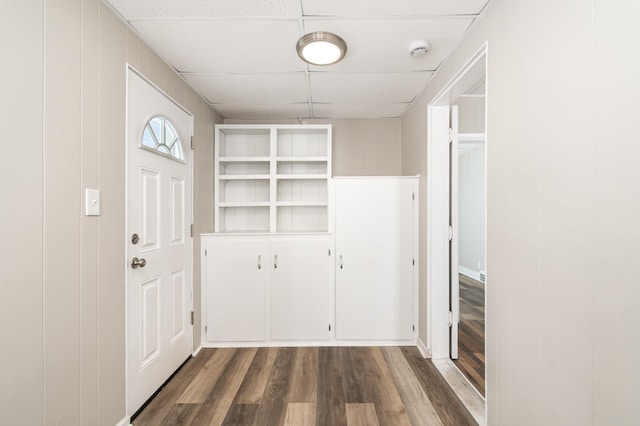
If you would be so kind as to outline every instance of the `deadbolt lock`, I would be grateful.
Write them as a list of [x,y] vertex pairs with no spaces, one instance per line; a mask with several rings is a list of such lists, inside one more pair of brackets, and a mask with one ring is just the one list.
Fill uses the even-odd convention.
[[139,238],[138,234],[134,233],[131,238],[131,241],[133,245],[135,245],[139,242]]

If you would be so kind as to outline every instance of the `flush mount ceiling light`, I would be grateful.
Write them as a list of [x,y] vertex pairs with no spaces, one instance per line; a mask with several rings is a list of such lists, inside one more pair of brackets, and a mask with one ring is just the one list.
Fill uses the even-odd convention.
[[306,62],[313,65],[330,65],[338,62],[346,55],[347,46],[345,42],[341,37],[329,32],[317,31],[305,35],[298,40],[296,48],[299,57]]

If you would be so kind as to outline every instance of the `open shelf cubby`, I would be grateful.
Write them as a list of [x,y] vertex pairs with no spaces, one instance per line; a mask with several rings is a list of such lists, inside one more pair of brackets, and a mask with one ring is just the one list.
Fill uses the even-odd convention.
[[215,132],[215,180],[214,184],[215,232],[229,233],[240,232],[329,232],[329,181],[331,177],[331,125],[217,125]]

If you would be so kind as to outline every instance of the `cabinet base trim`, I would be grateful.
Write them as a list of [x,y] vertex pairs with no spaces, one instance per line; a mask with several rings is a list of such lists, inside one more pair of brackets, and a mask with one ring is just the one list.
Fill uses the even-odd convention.
[[388,340],[384,341],[346,340],[309,341],[266,341],[244,342],[204,342],[202,348],[235,348],[258,347],[326,347],[337,346],[341,347],[348,346],[362,347],[381,346],[417,346],[418,342],[415,340],[398,340],[392,341]]

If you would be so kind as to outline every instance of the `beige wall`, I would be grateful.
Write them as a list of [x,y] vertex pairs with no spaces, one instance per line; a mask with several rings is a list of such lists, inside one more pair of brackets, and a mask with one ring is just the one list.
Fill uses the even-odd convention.
[[484,112],[485,106],[485,98],[459,98],[452,103],[459,106],[459,133],[483,133],[485,125],[485,116]]
[[[332,164],[334,176],[402,176],[401,133],[401,119],[345,119],[319,120],[303,120],[307,124],[332,124]],[[298,120],[281,120],[277,121],[269,120],[230,120],[225,120],[225,124],[252,124],[256,123],[265,124],[299,124]]]
[[[0,424],[114,425],[125,416],[125,322],[124,318],[125,178],[125,150],[126,62],[130,63],[194,114],[196,150],[194,180],[196,229],[212,229],[212,149],[214,112],[99,0],[33,0],[4,4],[0,24],[1,57],[10,59],[1,71],[2,115],[4,130],[2,180],[2,214],[0,312],[3,348],[0,352]],[[96,218],[83,215],[84,187],[101,189],[102,215]],[[194,286],[197,320],[199,316],[199,286]],[[194,282],[199,282],[199,259],[195,257]],[[199,346],[199,323],[195,323],[194,346]],[[198,253],[199,241],[194,242],[194,253]]]
[[12,58],[9,62],[4,60],[0,72],[0,114],[3,131],[0,177],[1,181],[0,201],[0,316],[2,348],[0,352],[0,424],[26,424],[35,425],[43,423],[43,353],[44,349],[43,336],[43,161],[43,19],[44,9],[41,2],[29,1],[3,3],[0,15],[0,53],[3,58]]
[[[640,371],[637,367],[637,355],[640,351],[639,310],[635,306],[640,294],[635,264],[640,256],[640,168],[636,165],[640,150],[635,129],[638,117],[636,103],[640,93],[640,62],[635,52],[640,41],[634,18],[640,11],[640,4],[621,0],[493,0],[482,18],[432,80],[428,88],[402,120],[403,145],[402,163],[405,174],[422,172],[421,221],[421,272],[426,271],[426,150],[427,104],[484,42],[488,40],[488,132],[487,373],[488,422],[492,425],[551,425],[604,424],[630,425],[637,421],[637,396],[640,392]],[[421,279],[421,313],[426,310],[424,273]],[[421,336],[424,341],[425,324],[421,322]]]

